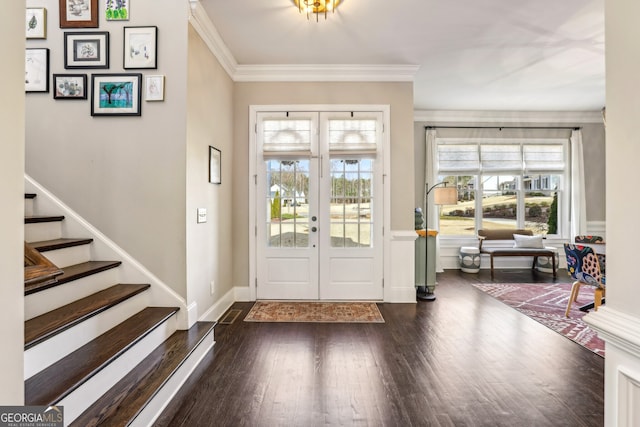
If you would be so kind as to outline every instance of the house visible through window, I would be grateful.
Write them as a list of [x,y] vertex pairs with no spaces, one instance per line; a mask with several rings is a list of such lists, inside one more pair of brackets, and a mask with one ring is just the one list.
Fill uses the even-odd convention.
[[440,138],[436,141],[434,168],[438,176],[438,182],[442,181],[458,189],[458,204],[439,207],[439,231],[441,236],[465,236],[474,235],[478,229],[509,229],[524,228],[531,229],[537,234],[561,236],[568,221],[568,209],[564,208],[568,191],[568,141],[561,139],[466,139]]

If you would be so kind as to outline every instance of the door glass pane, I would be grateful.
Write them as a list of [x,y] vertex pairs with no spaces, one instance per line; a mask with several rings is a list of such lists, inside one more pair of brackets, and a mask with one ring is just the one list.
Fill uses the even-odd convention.
[[372,228],[373,218],[371,213],[374,201],[373,176],[373,161],[369,159],[349,159],[343,158],[339,159],[333,158],[331,162],[330,170],[331,186],[330,219],[331,247],[372,247]]
[[558,192],[560,180],[560,175],[540,174],[542,175],[528,175],[523,177],[523,185],[525,197],[525,227],[533,230],[537,234],[557,234],[558,214]]
[[267,213],[267,245],[270,247],[307,248],[309,244],[308,234],[309,230],[308,205],[307,197],[309,186],[309,159],[285,160],[266,160],[267,193],[265,198]]
[[517,177],[510,175],[483,175],[482,178],[482,229],[513,229],[517,228]]

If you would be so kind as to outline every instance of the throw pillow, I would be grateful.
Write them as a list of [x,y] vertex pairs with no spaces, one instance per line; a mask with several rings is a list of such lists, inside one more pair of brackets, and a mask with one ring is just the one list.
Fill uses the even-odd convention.
[[515,241],[514,247],[519,248],[535,248],[542,249],[544,248],[543,239],[543,235],[535,235],[531,236],[527,235],[514,234],[513,237]]

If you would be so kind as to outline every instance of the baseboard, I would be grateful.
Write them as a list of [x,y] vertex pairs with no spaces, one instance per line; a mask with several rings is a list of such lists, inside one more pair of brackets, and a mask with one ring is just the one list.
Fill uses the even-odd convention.
[[251,297],[251,291],[249,287],[247,286],[238,286],[234,288],[233,288],[235,299],[235,301],[242,302],[248,302],[256,300],[252,298]]
[[219,299],[200,317],[199,321],[206,321],[217,322],[222,316],[233,304],[236,300],[234,297],[234,288],[232,288]]

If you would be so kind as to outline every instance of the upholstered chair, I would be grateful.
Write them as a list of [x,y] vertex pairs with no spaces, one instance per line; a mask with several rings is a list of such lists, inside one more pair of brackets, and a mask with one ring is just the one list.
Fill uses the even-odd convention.
[[597,310],[601,303],[602,298],[605,296],[605,286],[606,282],[605,277],[600,268],[600,260],[591,247],[572,244],[564,244],[564,248],[566,256],[568,273],[574,280],[564,316],[568,317],[572,303],[576,301],[581,285],[589,285],[595,287],[594,296],[594,310]]

